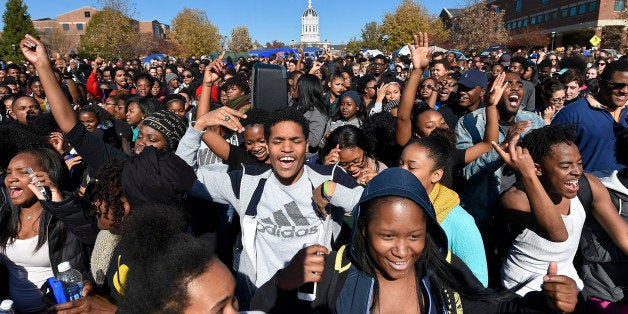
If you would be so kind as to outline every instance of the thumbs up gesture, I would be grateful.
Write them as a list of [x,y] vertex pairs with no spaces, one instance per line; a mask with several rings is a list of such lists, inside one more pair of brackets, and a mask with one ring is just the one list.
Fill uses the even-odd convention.
[[555,262],[550,262],[547,273],[543,279],[544,283],[543,284],[542,291],[544,294],[548,305],[552,310],[564,313],[569,313],[575,310],[578,299],[578,290],[575,281],[569,277],[562,275],[557,275],[558,267]]

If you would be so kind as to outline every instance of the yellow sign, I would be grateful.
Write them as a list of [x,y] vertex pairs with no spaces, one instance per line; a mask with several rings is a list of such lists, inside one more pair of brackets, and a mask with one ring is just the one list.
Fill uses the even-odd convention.
[[590,39],[590,44],[591,42],[592,46],[599,46],[599,45],[601,42],[601,38],[596,35],[595,35]]

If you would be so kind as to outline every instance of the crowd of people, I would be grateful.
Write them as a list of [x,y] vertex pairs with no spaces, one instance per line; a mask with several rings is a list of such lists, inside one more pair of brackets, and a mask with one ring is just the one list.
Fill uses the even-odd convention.
[[[276,313],[628,313],[628,212],[621,209],[628,201],[628,62],[625,57],[615,60],[603,50],[585,51],[578,47],[510,51],[496,50],[487,55],[472,54],[468,59],[451,52],[430,51],[428,34],[417,34],[407,56],[303,54],[232,59],[223,57],[180,60],[94,60],[48,52],[40,41],[26,34],[19,46],[26,60],[0,68],[0,229],[1,297],[13,300],[16,313],[235,313],[239,310]],[[264,63],[287,70],[287,101],[280,110],[269,112],[256,105],[250,87],[255,65]],[[55,305],[45,280],[58,274],[57,265],[65,261],[82,273],[85,283],[81,299]]]

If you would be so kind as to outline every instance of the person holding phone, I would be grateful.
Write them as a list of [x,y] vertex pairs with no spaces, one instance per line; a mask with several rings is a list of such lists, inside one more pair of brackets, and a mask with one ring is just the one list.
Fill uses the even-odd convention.
[[[85,275],[89,265],[83,262],[88,258],[83,255],[87,246],[93,245],[98,231],[88,218],[91,208],[83,205],[70,193],[66,192],[69,174],[65,163],[59,154],[49,149],[41,148],[22,152],[13,157],[9,163],[4,181],[4,188],[8,190],[11,205],[9,210],[0,211],[0,225],[5,226],[0,233],[0,262],[9,269],[9,293],[16,309],[21,312],[35,312],[45,310],[47,306],[42,299],[43,295],[39,289],[48,278],[57,276],[57,265],[63,261],[69,261],[73,267]],[[42,194],[42,189],[48,195]]]

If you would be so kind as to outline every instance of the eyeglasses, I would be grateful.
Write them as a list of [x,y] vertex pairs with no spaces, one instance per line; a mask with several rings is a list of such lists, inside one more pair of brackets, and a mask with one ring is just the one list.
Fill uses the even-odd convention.
[[353,167],[363,168],[362,167],[366,159],[364,152],[358,162],[355,160],[351,162],[343,162],[339,163],[340,166],[345,169],[349,169]]
[[553,61],[557,61],[557,58],[551,58],[548,60]]
[[628,85],[627,83],[625,83],[613,82],[608,80],[605,81],[611,89],[616,90],[621,90],[627,87]]
[[195,76],[189,75],[185,75],[182,77],[187,78],[192,78]]
[[418,86],[422,89],[426,88],[433,89],[434,87],[434,85],[432,84],[425,84]]
[[605,66],[607,64],[604,62],[598,62],[597,65],[601,65]]
[[561,98],[553,98],[549,99],[550,102],[555,103],[561,103],[565,102],[566,98],[567,97],[563,97]]

